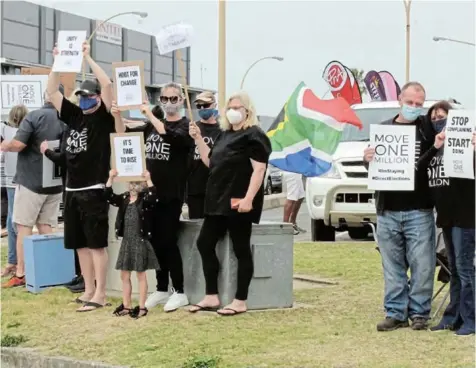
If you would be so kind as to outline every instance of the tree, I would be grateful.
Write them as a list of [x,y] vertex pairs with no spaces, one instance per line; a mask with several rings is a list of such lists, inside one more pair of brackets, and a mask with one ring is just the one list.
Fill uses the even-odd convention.
[[367,94],[367,90],[365,86],[364,79],[364,70],[361,70],[357,68],[350,68],[350,69],[354,75],[355,78],[358,84],[361,95]]

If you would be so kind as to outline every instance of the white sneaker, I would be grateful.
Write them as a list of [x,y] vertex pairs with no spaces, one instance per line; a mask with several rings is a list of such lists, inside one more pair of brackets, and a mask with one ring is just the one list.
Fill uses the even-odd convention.
[[148,297],[145,303],[145,307],[148,309],[155,307],[160,304],[165,304],[169,298],[170,296],[169,292],[154,291],[149,297]]
[[173,293],[168,300],[164,307],[164,312],[169,312],[174,311],[181,307],[183,307],[189,305],[189,302],[187,296],[183,293],[178,293],[174,291]]

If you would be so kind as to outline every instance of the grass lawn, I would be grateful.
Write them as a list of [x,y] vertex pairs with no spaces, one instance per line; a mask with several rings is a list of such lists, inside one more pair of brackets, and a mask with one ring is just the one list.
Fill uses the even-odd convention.
[[[90,313],[75,313],[77,305],[71,302],[74,298],[68,290],[59,288],[47,291],[40,295],[33,295],[22,289],[2,290],[2,336],[22,336],[28,339],[19,346],[35,348],[49,355],[64,355],[86,360],[92,360],[143,368],[182,367],[187,360],[195,359],[196,364],[186,367],[302,367],[349,368],[354,367],[377,368],[474,367],[474,337],[457,337],[448,332],[434,333],[404,329],[387,333],[377,333],[375,325],[383,316],[382,297],[383,283],[379,254],[374,250],[373,243],[304,243],[295,245],[295,273],[313,275],[338,281],[338,285],[296,290],[294,300],[312,307],[289,310],[250,313],[230,318],[219,317],[212,314],[193,315],[183,310],[166,315],[159,309],[152,310],[144,319],[116,318],[111,315],[113,307]],[[198,365],[198,361],[210,360],[209,365]]]

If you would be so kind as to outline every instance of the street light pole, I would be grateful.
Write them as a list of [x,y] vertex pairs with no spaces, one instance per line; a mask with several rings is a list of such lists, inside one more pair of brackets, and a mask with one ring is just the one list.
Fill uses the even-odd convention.
[[474,43],[469,42],[465,41],[459,40],[443,37],[434,36],[433,39],[433,41],[437,42],[440,41],[446,41],[458,43],[474,46],[476,46],[476,44]]
[[243,77],[241,82],[240,89],[243,89],[244,83],[247,76],[250,71],[255,65],[261,61],[268,59],[272,59],[280,61],[283,61],[284,59],[283,57],[273,56],[266,56],[268,57],[264,57],[257,60],[253,63],[250,66],[246,71]]
[[218,0],[218,20],[219,24],[218,37],[218,103],[220,108],[223,109],[225,106],[226,92],[226,4],[225,0]]
[[[91,34],[87,40],[87,43],[90,43],[95,34],[101,27],[101,26],[114,18],[124,15],[136,15],[142,17],[140,18],[145,18],[149,15],[148,14],[147,12],[123,12],[114,15],[101,22],[94,30]],[[86,66],[83,60],[82,69],[82,78],[83,82],[85,80]]]
[[410,78],[410,11],[412,0],[403,0],[404,2],[406,17],[406,65],[405,69],[406,73],[406,83],[408,83]]

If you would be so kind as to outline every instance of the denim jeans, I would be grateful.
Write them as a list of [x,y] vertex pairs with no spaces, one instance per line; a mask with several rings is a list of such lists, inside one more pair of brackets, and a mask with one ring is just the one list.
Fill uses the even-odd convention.
[[16,249],[17,235],[17,230],[15,225],[13,222],[13,208],[14,204],[15,188],[7,187],[8,209],[7,221],[8,241],[8,250],[7,263],[13,265],[17,265],[17,253]]
[[[400,321],[404,321],[418,317],[429,319],[431,307],[436,261],[435,226],[433,210],[412,210],[410,211],[385,211],[383,215],[377,215],[377,240],[381,256],[385,283],[384,304],[387,316]],[[411,275],[409,284],[407,273],[409,267]]]
[[455,227],[451,228],[444,228],[443,232],[451,276],[450,283],[450,302],[443,315],[440,325],[447,326],[455,330],[462,328],[474,332],[475,330],[475,282],[474,278],[475,272],[474,260],[475,246],[475,229],[466,229]]

